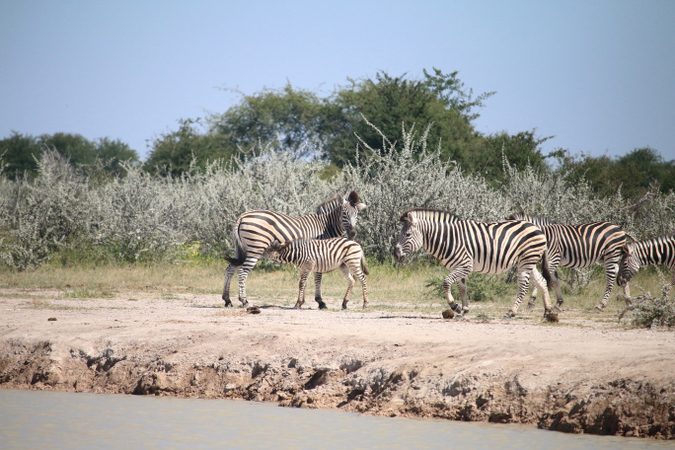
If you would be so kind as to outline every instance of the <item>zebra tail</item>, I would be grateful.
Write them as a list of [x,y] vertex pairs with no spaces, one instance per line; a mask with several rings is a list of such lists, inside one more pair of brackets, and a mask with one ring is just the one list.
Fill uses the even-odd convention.
[[361,258],[361,262],[362,270],[365,275],[369,275],[370,273],[366,263],[366,261],[365,257],[362,253]]
[[549,266],[547,255],[548,251],[546,250],[543,255],[542,258],[541,265],[542,263],[542,274],[547,284],[548,289],[550,290],[553,288],[552,283],[552,278]]
[[239,223],[238,223],[233,234],[235,246],[235,256],[233,257],[225,254],[225,260],[229,262],[232,266],[241,266],[245,261],[247,257],[247,246],[243,243],[239,234]]

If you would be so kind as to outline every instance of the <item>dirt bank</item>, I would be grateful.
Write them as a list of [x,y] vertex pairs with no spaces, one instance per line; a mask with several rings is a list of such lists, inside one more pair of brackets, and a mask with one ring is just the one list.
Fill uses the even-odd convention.
[[244,399],[275,402],[285,406],[341,409],[388,416],[438,417],[457,420],[526,423],[552,430],[674,439],[675,435],[675,333],[616,329],[613,324],[592,322],[541,324],[535,319],[507,322],[447,321],[438,316],[367,311],[329,311],[262,308],[260,314],[248,314],[243,310],[218,308],[213,295],[187,295],[164,299],[148,293],[125,294],[113,299],[66,300],[58,293],[3,290],[0,300],[0,387],[10,388]]

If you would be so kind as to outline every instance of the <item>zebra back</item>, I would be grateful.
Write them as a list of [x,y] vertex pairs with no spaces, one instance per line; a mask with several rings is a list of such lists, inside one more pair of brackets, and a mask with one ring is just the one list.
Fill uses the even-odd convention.
[[518,212],[520,213],[515,213],[508,216],[506,220],[520,220],[529,222],[541,228],[556,224],[556,223],[545,217],[534,215],[529,215],[522,212]]
[[635,275],[641,266],[655,264],[661,264],[666,265],[670,270],[675,270],[675,236],[663,236],[656,238],[627,244],[622,248],[623,252],[620,271],[620,278],[627,282]]
[[341,237],[321,240],[311,239],[301,239],[293,240],[282,243],[276,240],[271,243],[269,250],[271,259],[278,262],[300,265],[309,262],[315,263],[315,272],[326,272],[335,269],[343,263],[357,267],[362,266],[366,275],[369,273],[361,246],[354,241]]

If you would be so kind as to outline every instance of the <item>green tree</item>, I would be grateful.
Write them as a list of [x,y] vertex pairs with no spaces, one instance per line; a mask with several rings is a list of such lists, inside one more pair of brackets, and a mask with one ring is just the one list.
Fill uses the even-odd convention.
[[51,135],[47,134],[39,136],[39,142],[41,146],[46,146],[56,150],[63,156],[69,159],[70,163],[75,166],[91,166],[95,164],[97,157],[95,144],[79,134],[75,134],[58,132]]
[[630,198],[640,197],[646,193],[652,185],[657,186],[663,194],[675,189],[675,161],[664,161],[661,155],[654,149],[648,147],[636,149],[623,156],[613,159],[606,155],[595,157],[583,153],[575,156],[570,155],[568,151],[562,151],[557,156],[559,164],[558,171],[567,175],[569,181],[574,184],[583,178],[589,183],[594,192],[600,196],[611,195],[620,189],[623,195]]
[[125,173],[122,163],[138,164],[140,160],[137,152],[129,147],[129,145],[119,140],[113,140],[107,138],[101,138],[94,144],[96,157],[101,161],[105,172],[112,175],[123,176]]
[[213,161],[217,159],[229,159],[234,153],[234,149],[222,144],[222,138],[211,133],[205,133],[200,130],[201,124],[200,119],[180,119],[179,124],[179,130],[164,134],[154,140],[152,144],[152,149],[144,165],[144,169],[152,173],[169,174],[177,176],[190,170],[194,160],[197,167],[204,167],[208,161]]
[[215,115],[210,118],[212,133],[216,134],[223,145],[233,153],[239,149],[248,150],[260,142],[271,142],[277,140],[286,147],[298,149],[306,142],[320,145],[322,138],[320,118],[324,108],[324,102],[313,93],[308,91],[295,89],[288,83],[282,90],[265,89],[253,95],[243,95],[239,103],[220,115]]
[[0,141],[0,156],[5,166],[4,174],[8,177],[12,179],[23,176],[35,176],[37,169],[37,164],[36,159],[40,158],[42,151],[40,144],[35,137],[28,135],[23,135],[13,130],[11,136]]
[[530,166],[539,171],[550,170],[545,159],[551,155],[544,156],[541,150],[540,145],[552,137],[537,138],[534,130],[510,135],[506,132],[497,133],[486,137],[482,146],[470,155],[466,169],[471,172],[479,174],[483,176],[492,183],[504,182],[503,158],[505,157],[510,165],[520,168]]
[[323,128],[328,132],[327,151],[331,161],[340,166],[355,159],[357,141],[355,134],[372,148],[382,148],[381,135],[368,124],[366,120],[375,126],[392,142],[401,142],[403,124],[410,128],[414,123],[420,127],[431,125],[427,139],[431,145],[439,145],[444,159],[463,164],[470,160],[470,154],[481,145],[481,136],[474,129],[471,123],[478,115],[473,109],[483,106],[483,101],[495,93],[484,93],[474,99],[472,90],[465,92],[463,83],[457,78],[457,72],[445,75],[440,70],[434,69],[434,75],[424,71],[424,80],[410,80],[402,77],[392,77],[385,72],[377,72],[375,79],[349,80],[351,85],[336,89],[327,112],[322,116],[326,123]]

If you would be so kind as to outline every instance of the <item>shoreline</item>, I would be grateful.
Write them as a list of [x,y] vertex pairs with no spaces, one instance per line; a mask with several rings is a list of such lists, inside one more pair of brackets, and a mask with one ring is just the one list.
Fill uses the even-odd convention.
[[546,324],[525,318],[509,322],[468,320],[454,321],[422,314],[352,310],[347,311],[261,307],[261,314],[247,314],[244,309],[215,307],[213,295],[193,295],[169,300],[146,294],[95,300],[60,299],[39,310],[24,294],[10,295],[4,290],[0,323],[0,388],[211,398],[228,398],[271,402],[290,407],[334,409],[384,416],[425,417],[470,421],[534,424],[543,429],[568,432],[675,439],[675,335],[670,332],[619,329],[606,323]]

